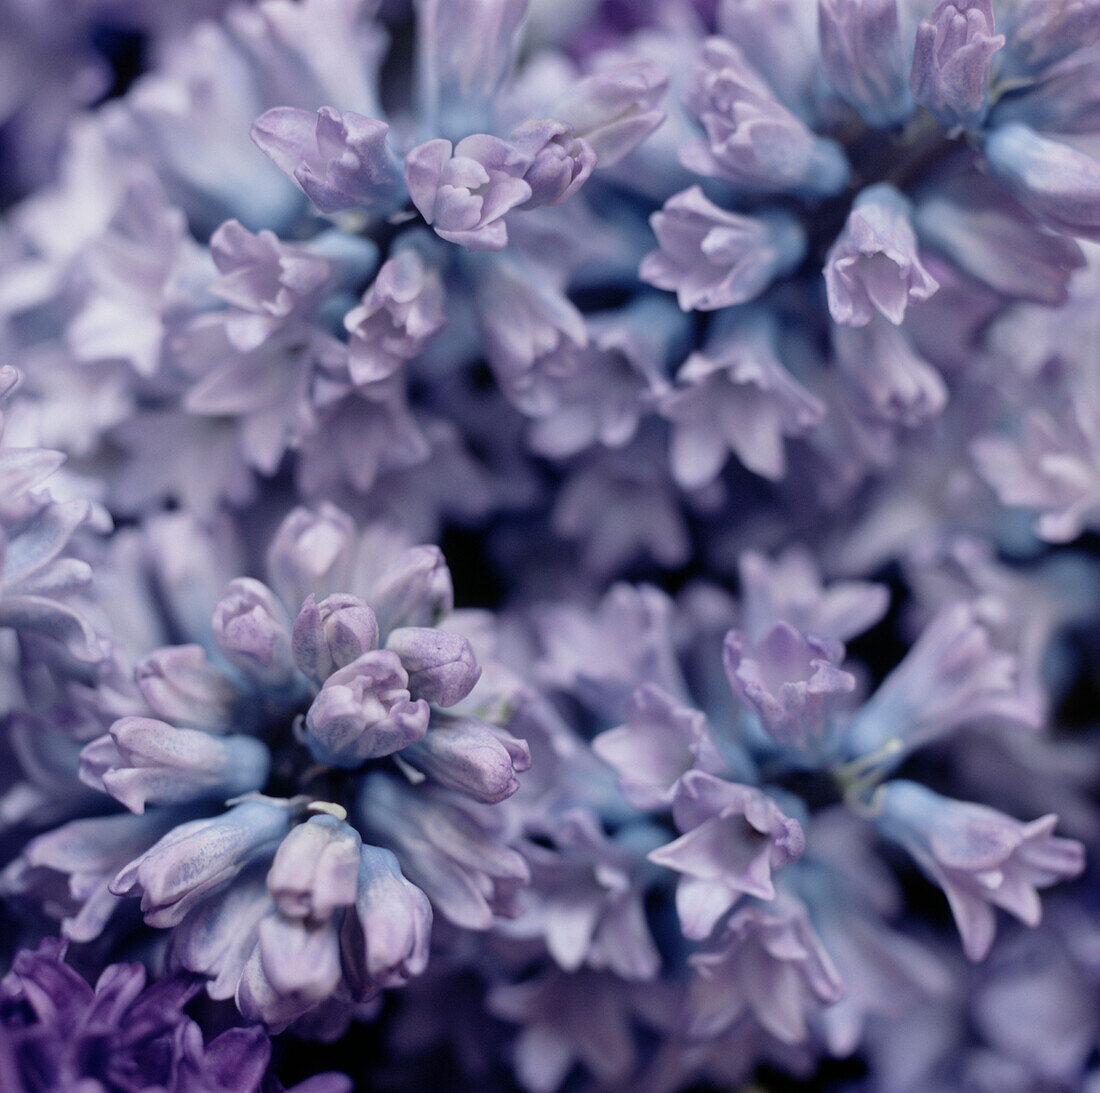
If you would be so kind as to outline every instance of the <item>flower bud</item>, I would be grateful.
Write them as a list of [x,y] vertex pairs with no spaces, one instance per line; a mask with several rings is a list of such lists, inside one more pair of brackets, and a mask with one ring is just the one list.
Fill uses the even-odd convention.
[[361,304],[346,314],[344,324],[350,336],[348,346],[348,367],[351,378],[358,385],[385,379],[394,374],[403,363],[417,356],[431,338],[445,323],[443,287],[439,272],[424,261],[417,248],[408,246],[386,261],[365,293]]
[[283,606],[263,583],[250,578],[239,578],[231,581],[214,611],[213,632],[215,640],[226,658],[252,680],[272,686],[284,686],[293,678],[295,667],[291,649],[290,621]]
[[530,753],[526,743],[509,736],[489,725],[472,719],[462,718],[433,724],[422,741],[406,749],[403,758],[437,782],[487,803],[497,803],[512,795],[520,786],[515,774],[530,767]]
[[348,515],[331,504],[323,503],[315,509],[300,507],[293,510],[281,524],[267,552],[266,569],[273,587],[283,602],[290,605],[299,605],[311,592],[320,596],[346,586],[356,540],[355,524]]
[[531,198],[521,208],[528,209],[544,205],[559,204],[575,194],[591,174],[596,165],[596,155],[588,142],[576,137],[570,125],[550,119],[542,119],[527,122],[514,130],[511,136],[512,142],[533,160],[523,177],[532,190]]
[[404,551],[386,568],[370,589],[368,597],[377,618],[380,632],[384,636],[397,627],[433,626],[453,609],[453,589],[450,572],[441,551],[435,546],[415,546]]
[[944,0],[928,19],[923,20],[916,31],[911,78],[912,90],[916,101],[927,107],[942,124],[950,128],[958,126],[973,128],[983,120],[989,105],[989,82],[992,56],[1005,44],[1005,36],[994,33],[994,11],[990,0]]
[[202,647],[196,644],[162,648],[140,661],[135,670],[135,681],[152,712],[165,720],[188,727],[216,732],[222,731],[228,726],[233,706],[238,697],[235,688],[210,664]]
[[146,852],[120,870],[108,888],[113,895],[142,894],[141,907],[148,925],[162,927],[178,925],[192,908],[208,896],[226,887],[250,863],[273,853],[289,830],[292,813],[286,803],[268,798],[257,798],[244,801],[223,814],[183,824],[174,828]]
[[80,779],[89,785],[101,789],[136,814],[144,813],[146,804],[163,805],[236,796],[261,789],[269,772],[270,756],[265,744],[248,736],[235,735],[219,737],[198,730],[178,728],[155,719],[132,716],[117,720],[106,735],[86,745],[80,757]]
[[344,978],[356,999],[364,1001],[381,989],[400,986],[423,971],[427,964],[432,920],[431,905],[423,892],[404,877],[392,851],[372,846],[362,846],[359,857],[358,888],[353,912],[345,916],[340,940]]
[[317,603],[312,593],[304,602],[293,627],[292,647],[295,660],[302,672],[320,684],[337,669],[344,667],[377,645],[378,627],[374,612],[363,600],[348,594],[334,594]]
[[795,269],[805,254],[806,236],[795,220],[779,210],[767,210],[759,216],[746,216],[725,211],[712,203],[697,185],[671,197],[662,209],[650,218],[659,246],[642,260],[640,278],[657,287],[676,292],[682,310],[715,310],[755,299],[777,278]]
[[428,728],[429,707],[425,701],[412,701],[408,689],[408,676],[395,652],[381,650],[367,653],[329,677],[305,716],[306,744],[318,762],[345,768],[354,768],[369,760],[396,752],[421,739]]
[[318,924],[327,921],[336,909],[351,906],[356,898],[361,840],[357,832],[347,824],[331,815],[318,815],[295,827],[279,846],[267,878],[267,886],[282,913],[292,919],[307,918]]
[[401,204],[400,168],[387,140],[389,125],[350,111],[344,113],[326,105],[314,112],[286,106],[269,109],[253,123],[251,134],[253,141],[277,166],[295,182],[321,212],[331,213],[355,208],[371,215],[386,215]]
[[803,633],[782,620],[755,644],[742,631],[732,630],[726,635],[723,648],[724,667],[733,693],[758,715],[764,731],[781,747],[810,752],[827,744],[837,711],[856,687],[856,678],[839,667],[845,648],[838,642]]
[[454,705],[470,694],[482,673],[466,637],[451,632],[429,628],[408,627],[395,630],[387,637],[386,648],[396,652],[409,675],[409,693],[415,697],[445,708]]
[[257,943],[243,971],[236,992],[236,1002],[243,1016],[250,1020],[261,1021],[273,1031],[282,1031],[293,1021],[332,996],[340,981],[339,949],[335,927],[330,921],[318,926],[306,920],[290,919],[276,913],[259,922]]
[[532,190],[522,177],[531,164],[530,158],[504,140],[479,132],[464,138],[454,146],[446,139],[431,140],[411,150],[405,158],[405,178],[411,198],[425,220],[441,238],[471,250],[502,250],[507,243],[505,213],[530,201]]

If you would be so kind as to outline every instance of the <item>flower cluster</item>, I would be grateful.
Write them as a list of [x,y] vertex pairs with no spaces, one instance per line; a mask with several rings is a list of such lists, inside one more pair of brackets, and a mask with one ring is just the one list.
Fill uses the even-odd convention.
[[[238,0],[25,0],[0,11],[0,400],[0,886],[10,971],[0,987],[0,1085],[31,1089],[217,1092],[361,1088],[686,1091],[799,1081],[839,1091],[1070,1090],[1098,1084],[1099,919],[1087,893],[1100,836],[1094,659],[1100,616],[1100,361],[1100,2],[1096,0]],[[318,1040],[347,1075],[319,1074]]]
[[[147,986],[147,974],[141,964],[114,964],[104,969],[93,988],[62,959],[61,946],[45,941],[38,950],[21,950],[0,985],[0,1036],[6,1089],[19,1093],[75,1088],[114,1090],[162,1089],[170,1093],[280,1093],[283,1085],[266,1074],[272,1046],[261,1028],[231,1028],[205,1044],[200,1027],[183,1012],[200,985],[184,977],[169,977]],[[350,1085],[345,1076],[327,1073],[295,1086],[289,1093],[346,1093]]]

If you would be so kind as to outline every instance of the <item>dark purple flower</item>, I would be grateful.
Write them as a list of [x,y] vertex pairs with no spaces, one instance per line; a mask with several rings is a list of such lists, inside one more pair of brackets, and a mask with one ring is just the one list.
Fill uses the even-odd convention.
[[[35,951],[21,949],[0,985],[0,1076],[8,1093],[29,1093],[62,1089],[162,1091],[166,1093],[257,1093],[283,1089],[267,1072],[272,1050],[267,1035],[259,1028],[232,1028],[205,1042],[200,1028],[183,1009],[199,989],[199,981],[187,976],[172,976],[147,986],[147,971],[139,964],[113,964],[106,968],[92,987],[62,960],[63,946],[46,941]],[[348,1078],[331,1072],[294,1087],[300,1093],[347,1093],[352,1087]]]

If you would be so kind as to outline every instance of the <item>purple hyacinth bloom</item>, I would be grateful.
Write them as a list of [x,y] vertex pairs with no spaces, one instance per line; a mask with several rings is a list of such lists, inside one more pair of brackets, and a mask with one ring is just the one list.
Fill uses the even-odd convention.
[[1010,41],[1006,53],[1013,72],[1033,76],[1057,64],[1072,54],[1089,49],[1100,39],[1100,5],[1094,0],[1016,0],[1009,12]]
[[386,140],[390,126],[383,122],[323,105],[316,113],[291,107],[277,107],[267,111],[252,124],[252,140],[286,174],[291,178],[322,213],[330,214],[352,209],[374,216],[384,216],[398,207],[403,199],[400,165]]
[[559,358],[587,345],[588,333],[584,317],[565,295],[557,278],[548,277],[545,267],[529,261],[501,258],[482,269],[479,290],[479,315],[486,356],[505,394],[521,408],[527,410],[532,390],[537,392],[542,374],[560,372]]
[[843,642],[869,629],[885,615],[889,605],[889,591],[885,586],[861,581],[835,581],[826,585],[811,551],[804,547],[792,544],[772,561],[754,551],[747,551],[739,558],[738,567],[741,589],[741,628],[753,642],[760,640],[780,621],[785,621],[800,631]]
[[898,0],[819,0],[818,12],[821,61],[830,84],[839,95],[857,110],[868,124],[877,128],[890,128],[903,122],[913,110],[908,83],[907,58],[899,25]]
[[333,815],[321,814],[293,827],[278,847],[267,876],[267,888],[281,913],[291,919],[307,919],[319,923],[326,923],[336,910],[353,905],[358,890],[360,838],[356,831]]
[[675,699],[687,693],[672,645],[673,604],[663,592],[651,586],[636,587],[620,583],[611,588],[594,611],[586,612],[564,605],[549,606],[536,621],[547,650],[540,671],[545,682],[575,694],[580,700],[609,718],[621,718],[635,689],[643,683],[653,683]]
[[593,751],[616,771],[621,791],[634,807],[644,810],[664,808],[671,804],[681,778],[692,769],[718,774],[724,767],[704,714],[680,704],[656,685],[648,683],[638,688],[631,696],[626,708],[625,723],[602,733],[592,741]]
[[531,157],[507,142],[487,134],[477,134],[464,138],[455,145],[441,137],[418,146],[408,153],[405,162],[405,178],[413,203],[440,237],[471,250],[501,250],[507,245],[508,237],[504,217],[506,213],[531,201],[533,190],[522,178],[531,165]]
[[322,683],[335,671],[348,665],[377,646],[378,626],[375,614],[362,598],[346,594],[333,594],[318,602],[312,592],[305,600],[294,623],[292,633],[292,647],[294,659],[299,669],[315,682]]
[[531,450],[552,458],[568,457],[590,449],[597,441],[610,448],[621,448],[635,438],[648,411],[668,385],[663,372],[666,359],[683,336],[685,317],[675,305],[663,299],[646,298],[627,311],[585,316],[589,335],[588,346],[558,352],[553,370],[541,368],[523,402],[523,410],[538,415],[527,433]]
[[989,80],[992,56],[1005,44],[1005,35],[995,34],[994,13],[991,0],[943,0],[931,15],[920,23],[916,32],[911,79],[913,95],[917,102],[925,106],[947,127],[973,128],[982,122],[989,106]]
[[520,937],[542,937],[556,965],[571,973],[584,967],[609,970],[628,981],[653,981],[660,970],[660,958],[644,916],[642,865],[637,846],[631,845],[632,832],[609,840],[596,815],[590,810],[575,807],[554,818],[546,837],[553,849],[533,844],[524,847],[524,854],[531,866],[532,880],[521,916],[504,926],[505,932]]
[[729,783],[700,770],[688,771],[678,783],[671,808],[681,836],[647,855],[651,861],[680,873],[675,900],[682,930],[686,938],[701,941],[710,935],[718,922],[744,895],[772,901],[776,895],[770,874],[800,858],[805,844],[801,826],[756,787]]
[[266,552],[266,567],[272,586],[284,604],[300,605],[311,593],[322,596],[348,588],[355,537],[355,523],[348,515],[329,503],[323,503],[315,509],[296,507],[281,524]]
[[145,853],[121,869],[109,887],[115,895],[141,894],[141,906],[149,925],[176,926],[193,907],[208,896],[225,888],[250,862],[272,855],[291,826],[292,812],[285,802],[269,798],[255,797],[238,804],[222,815],[180,824]]
[[788,623],[781,621],[754,643],[741,631],[731,630],[722,646],[726,673],[734,693],[756,712],[766,733],[782,746],[810,753],[828,745],[836,714],[856,687],[856,678],[839,667],[845,651],[839,642],[800,632]]
[[530,870],[522,855],[496,838],[498,821],[491,818],[492,807],[475,803],[445,788],[421,786],[413,793],[385,774],[374,773],[363,780],[356,807],[366,839],[387,843],[396,853],[409,880],[426,893],[436,911],[458,927],[486,931],[493,923],[495,915],[515,916],[518,890],[530,881]]
[[843,150],[831,140],[817,136],[776,100],[771,90],[734,43],[718,38],[709,38],[704,45],[703,54],[688,91],[687,106],[706,131],[706,139],[684,145],[680,155],[685,166],[697,173],[720,178],[753,192],[787,192],[829,195],[842,189],[850,171]]
[[262,1022],[274,1032],[279,1032],[329,999],[340,983],[341,973],[337,932],[332,922],[317,923],[304,919],[292,919],[280,914],[269,914],[258,923],[256,943],[242,971],[235,993],[236,1006],[247,1020]]
[[646,58],[632,58],[603,65],[594,73],[578,81],[550,110],[551,116],[570,126],[576,139],[584,141],[594,152],[600,167],[613,167],[640,144],[664,121],[666,114],[657,107],[668,88],[668,75],[657,65]]
[[211,255],[222,276],[211,287],[211,291],[234,308],[226,320],[226,333],[233,347],[245,352],[257,348],[282,327],[311,311],[319,301],[331,275],[331,264],[324,258],[311,254],[300,246],[283,243],[272,231],[251,232],[234,219],[220,226],[211,239]]
[[613,451],[594,450],[563,484],[551,515],[553,531],[564,540],[576,543],[587,571],[605,580],[642,560],[675,569],[688,561],[691,552],[690,537],[679,494],[662,464],[664,453],[653,431],[639,436],[631,446]]
[[875,314],[866,325],[861,327],[836,326],[832,331],[837,366],[857,390],[862,416],[913,428],[941,415],[948,400],[947,387],[939,371],[920,355],[903,331]]
[[805,237],[796,220],[778,211],[750,217],[727,212],[710,202],[697,185],[667,200],[663,210],[650,217],[660,247],[644,258],[639,271],[642,279],[660,288],[676,292],[682,310],[713,310],[747,302],[759,296],[774,280],[796,268],[805,253]]
[[468,718],[443,719],[434,717],[425,737],[402,751],[401,758],[436,782],[464,793],[476,800],[491,804],[499,803],[517,792],[520,784],[515,774],[530,769],[531,759],[529,748],[524,741],[514,739],[488,724]]
[[660,412],[673,423],[669,452],[672,476],[684,489],[696,489],[713,483],[732,452],[746,468],[770,480],[782,479],[786,473],[785,437],[801,437],[820,424],[825,414],[824,404],[794,378],[779,359],[776,333],[769,322],[756,317],[729,326],[701,351],[690,354],[676,375],[677,386],[660,400]]
[[[380,633],[383,638],[398,627],[424,627],[438,625],[454,608],[454,593],[451,575],[442,553],[438,547],[426,545],[404,548],[403,542],[398,549],[381,550],[381,558],[362,559],[368,566],[366,578],[366,593],[378,621]],[[368,542],[363,545],[369,548],[375,545]]]
[[[1080,868],[1080,846],[1100,837],[1099,766],[1086,707],[1100,601],[1100,0],[0,0],[0,896],[29,938],[56,928],[83,969],[134,951],[176,983],[180,971],[203,980],[202,1023],[248,1020],[289,1036],[279,1058],[296,1068],[308,1050],[292,1041],[341,1039],[361,1086],[532,1092],[840,1083],[885,1093],[1061,1093],[1098,1084],[1100,944],[1089,893],[1068,884],[1045,900],[1043,931],[1007,923],[1005,945],[982,967],[968,967],[999,904],[1028,923],[1039,893]],[[80,1045],[27,1030],[48,984],[11,1000],[0,986],[0,1088],[13,1085],[12,1042],[64,1093],[283,1093],[228,1040],[224,1081],[198,1064],[203,1038],[181,1020],[138,1059],[114,1032],[72,1021]],[[39,60],[75,58],[78,84],[91,44],[119,69],[105,100],[75,113]],[[951,895],[964,945],[921,867]],[[43,141],[27,193],[20,158]]]
[[412,699],[409,692],[409,677],[395,652],[376,650],[363,654],[353,662],[331,674],[310,707],[305,720],[305,741],[317,761],[340,767],[355,768],[370,759],[391,754],[423,738],[428,726],[429,710],[427,702]]
[[818,14],[815,4],[794,0],[725,0],[718,5],[717,22],[720,33],[730,41],[736,42],[786,106],[800,117],[813,117],[818,108],[819,83],[816,69],[818,46]]
[[135,681],[152,713],[172,723],[209,732],[223,732],[230,724],[230,717],[237,698],[237,691],[208,660],[202,647],[198,645],[184,645],[164,648],[142,659],[135,668]]
[[147,717],[126,717],[112,724],[108,734],[85,746],[80,757],[80,777],[83,782],[107,793],[135,813],[142,814],[148,804],[165,805],[239,796],[262,788],[269,772],[270,756],[264,743],[242,735],[217,736],[193,729],[176,727]]
[[1030,926],[1037,926],[1042,914],[1037,890],[1080,875],[1084,867],[1084,847],[1077,841],[1052,835],[1059,818],[1052,814],[1024,824],[986,806],[947,799],[924,787],[908,781],[890,781],[877,791],[875,804],[880,829],[907,848],[926,873],[946,892],[967,956],[976,962],[984,959],[994,940],[996,921],[992,906],[1000,906]]
[[303,442],[297,478],[301,494],[312,497],[349,488],[361,492],[370,491],[383,474],[418,467],[431,456],[431,444],[408,407],[405,385],[399,376],[358,387],[351,382],[346,360],[341,360],[325,379],[323,387],[324,398],[315,431]]
[[[272,1050],[267,1035],[259,1028],[233,1028],[204,1043],[201,1028],[183,1012],[200,987],[191,977],[173,976],[149,985],[145,968],[138,964],[113,964],[104,969],[93,987],[62,960],[63,946],[46,941],[36,950],[21,950],[0,985],[0,1059],[0,1074],[9,1093],[67,1089],[144,1091],[156,1089],[172,1093],[277,1093],[283,1088],[266,1074]],[[300,1093],[349,1093],[350,1078],[328,1073],[294,1088]]]
[[[26,635],[35,634],[84,662],[100,661],[104,652],[89,619],[71,601],[90,584],[92,574],[88,563],[71,555],[71,541],[79,528],[92,522],[93,508],[87,500],[52,500],[45,484],[64,462],[64,454],[36,447],[13,447],[9,443],[0,449],[0,628],[9,628]],[[0,408],[20,386],[22,375],[6,365],[0,368]],[[0,434],[7,423],[0,417]]]
[[930,299],[939,286],[922,264],[918,251],[917,239],[911,223],[911,204],[892,185],[880,184],[862,191],[854,202],[845,227],[829,251],[824,271],[831,314],[835,322],[849,326],[866,326],[876,309],[896,326],[903,321],[908,303]]
[[1063,304],[1069,296],[1069,282],[1073,273],[1086,264],[1081,248],[1074,240],[1046,232],[1031,215],[982,172],[969,171],[940,180],[917,201],[912,221],[926,244],[948,256],[958,267],[1006,296],[1049,304]]
[[259,922],[276,909],[265,882],[266,862],[257,862],[247,869],[226,889],[199,903],[172,932],[169,961],[173,968],[184,969],[206,978],[206,992],[213,1000],[226,1000],[234,997],[242,972],[254,948]]
[[1023,123],[1013,122],[993,129],[984,144],[985,159],[994,178],[1045,225],[1067,235],[1094,240],[1100,239],[1100,161],[1066,143],[1042,136]]
[[1092,375],[1087,372],[1081,375],[1084,390],[1079,393],[1071,390],[1057,392],[1054,407],[1040,405],[1023,411],[1015,435],[989,434],[976,437],[970,447],[978,471],[999,496],[1003,504],[1037,510],[1036,532],[1046,542],[1061,543],[1071,542],[1095,522],[1100,502],[1100,443],[1100,435],[1093,411],[1094,403],[1087,389]]
[[293,678],[295,667],[291,647],[291,622],[284,607],[270,590],[261,582],[251,578],[237,578],[230,582],[225,593],[215,608],[212,625],[215,642],[226,658],[249,678],[276,687],[287,684]]
[[1035,715],[1018,691],[1016,658],[995,648],[988,629],[977,620],[972,605],[960,603],[945,608],[927,625],[907,655],[856,714],[847,729],[852,754],[870,754],[895,739],[907,750],[945,736],[966,723],[994,718],[1027,725]]
[[344,325],[349,333],[348,372],[354,383],[363,384],[385,379],[396,372],[403,364],[419,355],[429,341],[444,325],[444,292],[438,271],[429,265],[415,247],[406,247],[383,264],[360,304],[345,315]]
[[389,850],[364,845],[360,852],[357,893],[353,907],[345,916],[340,937],[342,964],[346,982],[356,1000],[366,1000],[380,990],[404,985],[410,978],[422,974],[427,964],[432,922],[431,906],[423,892],[403,876],[397,860]]
[[628,1079],[636,1063],[637,1050],[631,1017],[638,1008],[637,994],[615,975],[585,970],[571,974],[556,969],[526,981],[497,984],[486,1001],[490,1012],[503,1020],[523,1025],[515,1044],[515,1065],[518,1079],[529,1093],[552,1093],[561,1088],[576,1064],[582,1063],[604,1088],[613,1088]]
[[427,627],[403,627],[392,630],[386,638],[385,648],[397,653],[408,676],[408,689],[412,696],[445,708],[455,705],[463,700],[477,684],[481,671],[468,640],[460,634]]
[[[20,891],[20,866],[24,865],[31,870],[49,870],[67,878],[67,897],[51,913],[62,920],[61,931],[63,936],[75,942],[90,941],[99,936],[120,900],[110,889],[117,872],[144,852],[176,824],[179,816],[171,811],[152,810],[142,816],[125,814],[76,820],[38,836],[24,847],[21,861],[10,865],[5,879],[8,890]],[[34,884],[29,874],[25,879]]]
[[594,170],[597,160],[596,154],[589,143],[575,135],[571,126],[563,122],[551,119],[540,119],[524,123],[511,133],[510,141],[532,160],[523,177],[532,190],[531,198],[521,208],[528,209],[561,203],[577,192]]
[[752,902],[734,913],[712,946],[690,958],[695,972],[688,995],[688,1031],[695,1037],[711,1037],[728,1028],[747,1012],[775,1037],[785,1043],[797,1043],[808,1038],[807,1017],[842,998],[845,985],[812,926],[805,903],[783,891],[772,903]]

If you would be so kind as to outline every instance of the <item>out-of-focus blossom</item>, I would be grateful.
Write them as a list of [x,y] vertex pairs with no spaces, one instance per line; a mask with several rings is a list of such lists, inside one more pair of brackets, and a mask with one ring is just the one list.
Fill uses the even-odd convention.
[[868,124],[877,128],[889,128],[903,122],[913,109],[905,69],[909,52],[903,43],[898,0],[819,0],[818,13],[821,59],[827,77],[834,90],[858,111]]
[[252,126],[252,139],[303,191],[322,213],[334,213],[351,208],[375,215],[392,212],[401,201],[399,165],[387,142],[388,126],[383,122],[322,106],[315,114],[291,107],[278,107],[264,113]]
[[809,920],[807,908],[796,898],[786,894],[771,903],[752,903],[733,914],[714,944],[692,957],[693,975],[688,1001],[689,1030],[693,1036],[712,1036],[729,1027],[748,1012],[766,1029],[784,1043],[795,1043],[808,1037],[807,1017],[843,996],[843,983]]
[[988,109],[990,65],[993,55],[1006,44],[1004,34],[994,34],[994,11],[990,0],[945,0],[916,30],[911,82],[914,97],[918,103],[929,108],[941,123],[948,127],[959,126],[970,128],[980,123]]
[[[200,988],[192,977],[175,976],[148,985],[148,972],[141,964],[114,964],[106,967],[92,987],[62,960],[62,946],[45,942],[36,950],[21,950],[0,985],[5,1087],[16,1093],[73,1086],[91,1089],[162,1089],[174,1093],[202,1090],[212,1093],[253,1093],[284,1088],[268,1074],[272,1046],[260,1028],[232,1028],[205,1042],[201,1027],[183,1011]],[[330,1072],[295,1086],[291,1093],[344,1093],[352,1087],[349,1078]]]
[[1025,825],[984,806],[945,799],[912,782],[892,781],[881,788],[877,805],[883,830],[906,847],[947,896],[968,956],[973,960],[983,959],[992,944],[996,928],[993,906],[1000,906],[1030,926],[1039,924],[1041,908],[1036,890],[1079,875],[1085,865],[1081,843],[1052,835],[1058,818],[1051,814]]
[[713,310],[753,300],[778,276],[791,270],[801,261],[805,245],[798,224],[779,212],[749,218],[722,210],[709,201],[698,186],[670,198],[662,211],[653,215],[652,226],[661,248],[647,256],[641,265],[640,276],[661,289],[675,290],[682,310]]
[[688,92],[687,106],[705,130],[706,138],[683,147],[681,157],[686,167],[698,173],[723,179],[751,191],[829,194],[841,190],[848,176],[848,165],[841,147],[814,134],[806,125],[776,100],[767,84],[733,43],[721,38],[708,39]]

